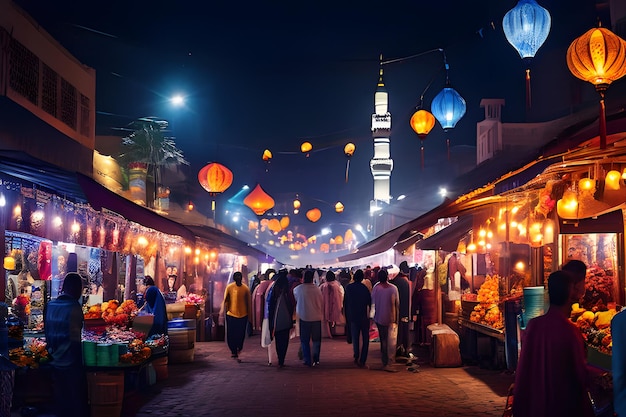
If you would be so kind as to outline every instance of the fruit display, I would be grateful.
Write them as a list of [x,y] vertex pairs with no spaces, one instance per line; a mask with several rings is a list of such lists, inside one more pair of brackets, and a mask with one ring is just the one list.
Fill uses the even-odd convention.
[[40,364],[48,363],[49,359],[49,355],[46,348],[46,342],[40,339],[34,338],[28,341],[23,347],[15,348],[9,350],[9,359],[16,365],[20,367],[26,367],[34,369],[38,368]]
[[128,352],[124,354],[120,355],[120,362],[124,363],[128,363],[135,364],[140,363],[148,359],[152,354],[152,350],[140,339],[133,339],[128,346]]
[[478,303],[470,314],[470,321],[492,327],[496,329],[503,329],[504,325],[503,314],[499,307],[500,299],[500,277],[497,275],[487,275],[485,280],[479,289],[476,299]]
[[120,304],[118,300],[111,300],[88,307],[84,313],[85,320],[102,318],[107,324],[117,325],[121,327],[127,327],[130,321],[136,316],[138,309],[136,303],[132,300],[126,300]]
[[613,317],[618,311],[618,309],[613,308],[602,311],[596,311],[588,310],[577,303],[573,303],[570,315],[570,319],[579,329],[586,343],[590,346],[605,354],[611,354],[612,350],[612,340],[610,324]]

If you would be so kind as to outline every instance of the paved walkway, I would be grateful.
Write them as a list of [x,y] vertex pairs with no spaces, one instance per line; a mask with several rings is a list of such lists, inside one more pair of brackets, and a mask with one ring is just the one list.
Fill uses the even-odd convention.
[[322,340],[320,367],[306,368],[297,357],[298,344],[294,338],[290,344],[285,368],[269,367],[267,363],[267,351],[260,346],[260,337],[256,335],[246,339],[241,364],[232,359],[224,342],[196,342],[194,363],[170,364],[168,368],[169,377],[156,383],[149,391],[133,395],[125,400],[123,416],[235,416],[240,417],[291,416],[359,416],[438,416],[486,416],[501,417],[504,408],[507,390],[514,378],[510,373],[483,369],[473,366],[454,368],[433,368],[427,362],[427,350],[418,349],[417,373],[404,364],[393,365],[398,372],[392,373],[381,370],[379,343],[370,343],[369,369],[361,369],[352,364],[352,346],[346,343],[345,337]]

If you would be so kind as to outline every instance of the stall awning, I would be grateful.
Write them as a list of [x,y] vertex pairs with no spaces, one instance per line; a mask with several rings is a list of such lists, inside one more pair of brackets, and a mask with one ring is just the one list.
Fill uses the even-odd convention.
[[191,242],[195,241],[195,237],[192,231],[186,227],[176,222],[162,216],[145,207],[138,205],[106,188],[91,178],[82,174],[76,173],[78,182],[84,193],[90,206],[95,210],[100,211],[104,208],[121,215],[127,219],[143,226],[148,227],[166,234],[180,236],[184,239]]
[[433,225],[441,218],[448,217],[454,205],[453,201],[447,199],[444,203],[419,217],[400,226],[359,247],[356,252],[338,258],[338,262],[347,262],[363,258],[385,252],[391,248],[395,248],[397,242],[415,234]]
[[251,246],[247,243],[218,229],[213,228],[206,226],[196,226],[189,225],[188,227],[198,238],[203,239],[213,244],[218,247],[224,247],[229,248],[244,256],[254,256],[257,260],[269,263],[273,262],[274,258],[260,250]]
[[443,250],[449,252],[456,251],[460,240],[471,231],[473,224],[473,220],[472,216],[465,216],[454,223],[425,239],[416,242],[415,245],[416,249],[425,250]]

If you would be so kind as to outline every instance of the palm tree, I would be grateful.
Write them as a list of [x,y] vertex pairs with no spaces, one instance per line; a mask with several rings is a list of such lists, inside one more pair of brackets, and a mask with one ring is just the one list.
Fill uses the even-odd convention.
[[161,168],[190,164],[184,157],[182,151],[176,147],[175,138],[167,135],[169,123],[165,120],[154,117],[144,117],[131,122],[126,129],[132,133],[122,139],[122,151],[118,156],[121,166],[125,168],[132,199],[139,204],[146,204],[146,178],[151,174],[154,180],[154,189],[156,193],[161,180]]

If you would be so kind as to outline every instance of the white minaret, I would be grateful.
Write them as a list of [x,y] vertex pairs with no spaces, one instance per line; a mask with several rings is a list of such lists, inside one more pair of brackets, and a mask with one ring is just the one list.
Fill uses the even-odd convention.
[[390,147],[391,115],[388,111],[388,94],[385,88],[383,79],[382,58],[381,54],[381,67],[379,73],[379,78],[375,95],[375,112],[372,116],[371,128],[374,142],[374,155],[370,162],[370,167],[374,181],[374,200],[372,203],[376,206],[379,201],[389,203],[390,199],[390,178],[393,168],[393,161],[390,157]]

